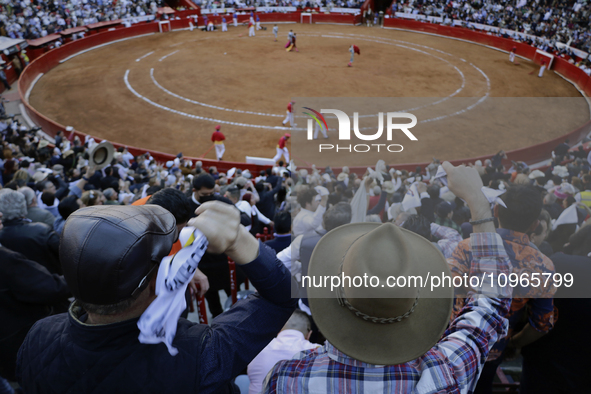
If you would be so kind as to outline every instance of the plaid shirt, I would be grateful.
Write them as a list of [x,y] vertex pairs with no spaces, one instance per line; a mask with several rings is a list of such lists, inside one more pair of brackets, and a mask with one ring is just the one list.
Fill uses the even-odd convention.
[[430,227],[432,235],[439,239],[437,242],[437,244],[440,248],[445,258],[450,258],[452,255],[459,242],[461,242],[463,239],[459,232],[455,229],[434,223],[431,223]]
[[[323,347],[299,353],[293,359],[279,362],[268,375],[263,385],[263,393],[332,393],[337,394],[370,393],[471,393],[491,347],[498,339],[506,334],[508,326],[507,320],[503,317],[509,309],[510,300],[502,298],[471,297],[462,311],[446,331],[443,338],[423,356],[404,364],[383,366],[368,364],[349,357],[337,349],[327,341]],[[493,233],[479,233],[471,235],[473,258],[472,273],[484,272],[488,274],[510,273],[512,268],[500,236]],[[511,287],[503,289],[495,289],[495,294],[501,297],[511,296]],[[483,294],[493,294],[484,289],[480,289]]]
[[[555,283],[551,282],[546,286],[540,286],[518,287],[515,296],[512,301],[510,310],[505,317],[509,320],[509,328],[508,335],[497,342],[489,354],[488,361],[494,360],[501,356],[514,329],[519,326],[520,322],[526,319],[535,330],[542,332],[548,332],[553,328],[557,315],[554,307],[552,298],[556,291]],[[512,265],[514,273],[519,274],[536,273],[555,274],[553,262],[532,246],[526,234],[504,229],[497,229]],[[460,276],[469,272],[473,257],[468,239],[461,242],[448,260],[452,275]],[[464,307],[464,297],[456,297],[452,317]]]

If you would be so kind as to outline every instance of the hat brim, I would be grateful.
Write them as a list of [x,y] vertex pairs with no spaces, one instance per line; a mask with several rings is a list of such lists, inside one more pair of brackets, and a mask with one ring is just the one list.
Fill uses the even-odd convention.
[[[89,153],[89,157],[88,161],[90,167],[95,167],[96,171],[110,165],[114,157],[114,147],[110,142],[104,141],[94,146],[93,146]],[[97,155],[98,151],[101,154]]]
[[[330,285],[326,287],[308,287],[307,291],[312,315],[322,334],[339,350],[351,357],[367,363],[381,365],[394,365],[404,363],[417,358],[424,354],[439,341],[449,322],[453,303],[453,287],[439,287],[431,290],[429,285],[420,290],[419,300],[413,313],[407,318],[393,324],[379,324],[366,321],[356,315],[347,308],[340,305],[335,292],[331,292]],[[320,239],[312,255],[308,273],[310,277],[339,275],[343,257],[347,247],[353,243],[362,235],[380,227],[380,223],[357,223],[343,226],[333,230]],[[439,250],[430,242],[417,234],[402,229],[416,273],[425,279],[427,273],[441,277],[442,273],[451,276],[446,260]]]

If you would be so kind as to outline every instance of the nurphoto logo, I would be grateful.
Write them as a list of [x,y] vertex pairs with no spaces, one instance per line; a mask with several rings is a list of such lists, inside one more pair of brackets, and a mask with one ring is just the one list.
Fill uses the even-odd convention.
[[[308,107],[303,108],[309,111],[303,114],[310,116],[307,123],[307,140],[317,139],[319,129],[327,139],[328,126],[323,114],[332,114],[338,119],[338,137],[339,141],[352,141],[351,124],[350,118],[344,111],[333,109],[322,109],[318,111]],[[372,151],[397,153],[403,151],[403,146],[399,144],[373,143],[369,144],[365,143],[355,144],[340,144],[319,143],[319,152],[333,151],[336,152],[350,152],[364,153]],[[417,120],[416,116],[410,113],[398,112],[388,112],[385,117],[386,119],[386,140],[389,142],[393,140],[395,130],[400,130],[412,141],[419,140],[408,130],[417,125]],[[378,127],[377,132],[370,134],[366,134],[362,133],[359,127],[359,116],[358,112],[353,112],[353,132],[354,138],[363,141],[376,141],[380,139],[384,132],[384,112],[378,113]],[[398,122],[402,119],[408,119],[411,123],[393,123]]]

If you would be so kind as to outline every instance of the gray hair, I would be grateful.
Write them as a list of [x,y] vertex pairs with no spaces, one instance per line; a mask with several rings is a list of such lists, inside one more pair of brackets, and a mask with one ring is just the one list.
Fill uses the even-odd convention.
[[3,221],[11,220],[26,217],[27,213],[27,209],[25,197],[24,195],[16,191],[9,189],[2,189],[0,192],[0,211],[3,215]]
[[36,198],[36,195],[34,191],[30,188],[25,186],[17,190],[25,196],[27,208],[32,206]]
[[305,336],[311,329],[311,324],[309,316],[304,312],[300,310],[295,310],[285,325],[284,324],[283,330],[289,329],[296,330],[302,332]]

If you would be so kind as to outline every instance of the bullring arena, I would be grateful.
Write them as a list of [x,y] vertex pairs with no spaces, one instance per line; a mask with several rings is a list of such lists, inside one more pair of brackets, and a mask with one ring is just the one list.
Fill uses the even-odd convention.
[[[573,82],[552,71],[538,78],[539,65],[528,59],[518,58],[519,65],[510,63],[506,52],[458,39],[400,29],[384,29],[350,25],[279,23],[279,42],[274,42],[271,23],[262,23],[269,29],[258,31],[256,37],[249,37],[246,26],[230,27],[229,32],[192,30],[144,33],[147,28],[128,36],[120,30],[104,32],[59,48],[63,53],[50,69],[33,84],[25,83],[30,107],[56,124],[73,126],[76,131],[116,143],[172,155],[182,151],[188,157],[216,159],[209,136],[218,123],[227,137],[225,161],[244,163],[246,156],[272,158],[278,138],[286,132],[292,132],[299,145],[293,156],[299,166],[328,165],[304,139],[306,118],[299,106],[296,111],[296,127],[282,126],[286,104],[295,97],[397,97],[401,106],[413,109],[420,123],[413,130],[419,138],[418,143],[404,145],[404,151],[385,157],[388,163],[396,165],[428,162],[433,156],[453,160],[489,156],[500,150],[515,151],[560,139],[575,130],[578,141],[586,134],[590,115],[587,101]],[[548,158],[548,146],[531,149],[516,159],[532,162]],[[283,47],[290,28],[297,32],[299,52],[286,52]],[[351,42],[363,49],[351,68],[347,67]],[[376,162],[360,156],[347,165],[363,166]],[[336,141],[336,129],[329,122],[329,142]],[[82,46],[80,42],[94,38],[94,43]],[[376,115],[367,107],[366,116]]]

